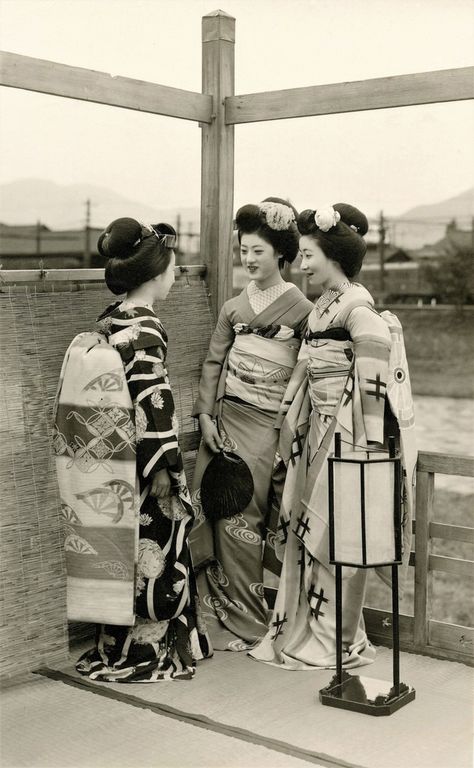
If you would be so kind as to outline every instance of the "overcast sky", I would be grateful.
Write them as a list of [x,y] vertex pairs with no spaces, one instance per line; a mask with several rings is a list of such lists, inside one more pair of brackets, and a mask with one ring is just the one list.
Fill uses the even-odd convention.
[[[354,203],[373,216],[382,208],[391,216],[411,207],[451,197],[472,186],[474,110],[471,102],[456,103],[299,119],[236,126],[235,206],[271,195],[289,197],[300,208],[341,200]],[[474,47],[473,3],[469,0],[221,0],[223,9],[236,17],[236,94],[465,66],[471,64]],[[1,87],[0,156],[0,183],[24,177],[44,178],[64,184],[89,183],[104,186],[126,196],[160,208],[198,205],[200,192],[200,128],[194,123]],[[201,17],[217,7],[207,0],[0,0],[0,48],[9,51],[196,91],[201,89]]]

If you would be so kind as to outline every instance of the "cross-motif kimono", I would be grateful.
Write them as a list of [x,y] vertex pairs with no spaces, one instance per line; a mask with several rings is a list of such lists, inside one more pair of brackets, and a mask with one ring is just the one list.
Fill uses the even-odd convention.
[[[334,450],[334,433],[341,432],[342,452],[384,444],[389,435],[395,435],[400,449],[404,474],[404,495],[402,507],[404,526],[404,559],[406,564],[410,553],[412,489],[416,458],[413,439],[414,421],[406,360],[401,352],[395,380],[388,364],[399,351],[391,349],[395,330],[374,309],[371,295],[359,284],[350,284],[338,291],[327,291],[317,302],[308,320],[308,331],[282,405],[279,451],[281,460],[275,471],[287,467],[275,548],[283,563],[279,589],[269,630],[264,639],[250,654],[255,659],[293,670],[335,666],[336,643],[335,626],[335,567],[329,564],[328,477],[327,458]],[[344,567],[342,571],[343,629],[343,665],[348,668],[370,663],[376,656],[366,634],[362,614],[367,570]],[[379,574],[386,581],[386,572],[381,570]],[[393,324],[399,322],[391,315]]]
[[245,651],[266,633],[269,609],[264,598],[264,568],[278,575],[281,566],[275,557],[273,546],[275,524],[272,520],[272,508],[276,519],[282,487],[281,482],[272,483],[272,467],[278,439],[275,421],[285,389],[296,361],[307,318],[312,305],[295,286],[283,282],[264,291],[260,291],[253,282],[238,296],[225,303],[220,314],[203,367],[194,414],[205,413],[215,417],[226,448],[239,454],[247,464],[253,476],[254,492],[251,502],[242,512],[228,519],[219,520],[213,527],[204,517],[199,499],[201,478],[212,455],[203,443],[200,448],[195,471],[193,499],[196,521],[191,536],[191,547],[203,612],[214,649]]
[[[171,679],[189,679],[194,675],[196,659],[202,659],[209,651],[203,624],[199,623],[197,594],[189,554],[188,537],[192,524],[193,515],[178,443],[178,423],[166,368],[167,334],[151,306],[128,300],[111,305],[97,321],[97,330],[108,337],[108,342],[120,353],[133,408],[136,437],[136,472],[139,519],[137,563],[135,577],[135,617],[133,625],[97,625],[96,643],[94,648],[83,655],[77,664],[77,671],[94,679],[125,682],[152,682]],[[171,481],[171,495],[159,500],[149,494],[154,473],[167,468]],[[108,594],[104,584],[104,602]]]

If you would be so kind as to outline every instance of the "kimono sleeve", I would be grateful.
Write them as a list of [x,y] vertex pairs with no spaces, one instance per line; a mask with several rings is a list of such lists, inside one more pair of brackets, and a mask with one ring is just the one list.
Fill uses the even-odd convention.
[[137,469],[139,474],[145,478],[152,476],[158,471],[164,468],[174,472],[180,471],[182,462],[178,446],[177,429],[177,420],[174,403],[165,363],[167,344],[166,334],[161,324],[147,321],[150,327],[142,327],[140,333],[127,350],[120,350],[123,357],[125,351],[125,372],[129,390],[134,406],[137,444],[136,449]]
[[312,330],[311,320],[315,323],[316,317],[314,305],[309,302],[311,309],[301,322],[299,329],[301,336],[302,340],[298,356],[298,362],[302,360],[307,360],[309,356],[309,349],[307,344],[304,338],[306,332]]
[[347,328],[350,333],[354,344],[355,362],[361,395],[361,400],[366,437],[369,442],[383,443],[384,437],[384,410],[387,387],[391,339],[387,324],[379,314],[368,307],[355,307],[347,319]]
[[308,329],[309,325],[309,318],[311,313],[314,309],[314,304],[302,295],[301,308],[302,315],[295,325],[295,334],[301,339],[303,339]]
[[214,331],[211,338],[208,353],[203,364],[198,391],[198,396],[195,402],[192,415],[197,418],[201,413],[213,416],[216,402],[219,381],[228,352],[235,338],[234,330],[228,315],[225,303],[222,308]]

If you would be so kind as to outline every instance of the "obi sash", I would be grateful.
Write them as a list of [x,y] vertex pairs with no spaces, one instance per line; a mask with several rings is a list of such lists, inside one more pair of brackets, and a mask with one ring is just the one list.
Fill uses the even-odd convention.
[[225,390],[225,396],[235,397],[260,409],[277,413],[297,359],[300,341],[294,338],[284,339],[266,338],[253,333],[237,335],[229,353]]
[[309,395],[313,409],[318,413],[332,416],[340,402],[341,396],[353,366],[353,344],[349,341],[341,341],[325,338],[311,339],[308,345],[307,371]]
[[90,332],[77,335],[67,350],[63,363],[55,406],[53,441],[61,506],[67,576],[67,616],[69,620],[133,626],[135,619],[135,575],[138,541],[138,498],[137,491],[134,412],[120,355],[102,334]]

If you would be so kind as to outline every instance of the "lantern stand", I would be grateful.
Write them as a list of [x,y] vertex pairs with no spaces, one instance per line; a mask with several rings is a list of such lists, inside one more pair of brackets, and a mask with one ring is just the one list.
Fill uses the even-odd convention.
[[[336,674],[328,685],[319,691],[319,700],[325,705],[359,712],[376,716],[390,715],[415,698],[415,689],[400,682],[398,566],[401,562],[401,465],[400,458],[396,456],[395,439],[390,436],[388,458],[378,458],[370,460],[369,452],[364,452],[365,458],[342,457],[341,452],[341,434],[336,432],[334,456],[328,458],[329,484],[329,512],[330,562],[335,565],[336,637]],[[392,591],[393,683],[372,678],[351,675],[342,669],[343,646],[342,637],[342,565],[365,568],[386,565],[391,565],[392,583]],[[366,483],[365,470],[367,465],[393,464],[393,557],[387,561],[371,563],[367,543],[366,497]],[[343,464],[359,465],[360,475],[361,562],[348,562],[343,554],[339,539],[343,539],[343,528],[337,529],[335,514],[335,464]]]

